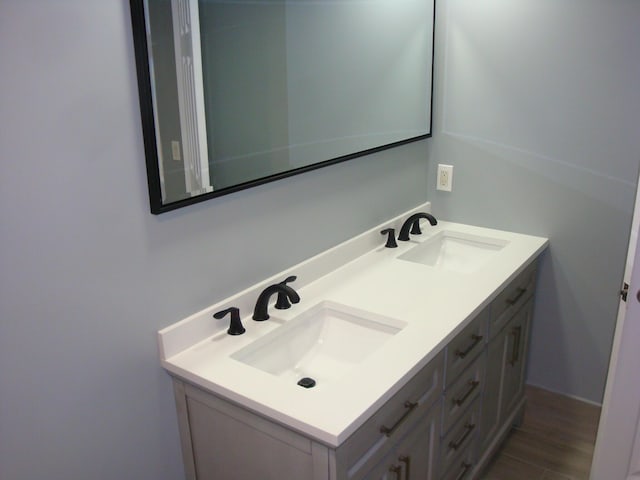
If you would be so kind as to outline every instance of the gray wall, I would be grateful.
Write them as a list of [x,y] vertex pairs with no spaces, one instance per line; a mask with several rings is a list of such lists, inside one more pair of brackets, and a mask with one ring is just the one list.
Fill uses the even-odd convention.
[[528,382],[600,403],[605,382],[632,213],[640,156],[640,43],[638,37],[640,2],[625,0],[606,1],[540,0],[446,0],[438,3],[434,137],[430,145],[429,178],[435,179],[437,163],[454,164],[453,193],[436,192],[434,180],[428,182],[429,198],[436,214],[454,220],[550,237],[551,248],[543,260],[532,337]]
[[172,392],[168,376],[159,366],[155,332],[173,322],[426,200],[426,141],[417,143],[158,216],[149,213],[128,2],[97,0],[2,0],[0,7],[0,246],[0,477],[4,480],[53,480],[100,479],[175,480],[183,477]]

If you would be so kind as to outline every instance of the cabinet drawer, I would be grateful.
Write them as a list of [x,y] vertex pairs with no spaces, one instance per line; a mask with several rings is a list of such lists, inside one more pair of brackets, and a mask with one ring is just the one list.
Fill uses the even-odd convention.
[[476,435],[479,423],[479,410],[480,402],[476,399],[470,409],[465,412],[465,413],[450,431],[447,435],[444,436],[441,445],[440,471],[447,471],[456,460],[469,448],[474,448]]
[[460,458],[452,462],[452,464],[446,472],[440,476],[440,480],[470,480],[477,461],[477,455],[474,446],[470,445],[461,456]]
[[455,424],[458,420],[484,389],[486,355],[483,352],[468,369],[464,371],[454,383],[449,387],[447,387],[444,397],[442,428],[442,433],[445,434],[453,424]]
[[449,343],[446,349],[446,357],[445,380],[446,385],[452,384],[458,377],[460,373],[468,367],[483,350],[487,336],[487,325],[491,308],[487,307],[466,327]]
[[491,305],[489,328],[490,337],[493,338],[513,315],[516,312],[531,298],[535,290],[536,274],[536,262],[533,262],[495,298]]
[[428,411],[435,402],[440,399],[443,387],[444,352],[441,352],[403,387],[351,436],[339,447],[336,453],[338,462],[346,467],[349,472],[349,477],[353,476],[356,471],[367,466],[369,462],[353,465],[359,460],[381,454],[390,448],[391,443],[404,435],[415,420]]
[[349,478],[353,480],[396,480],[400,479],[429,480],[435,480],[437,476],[437,469],[439,434],[438,436],[440,413],[439,404],[435,404],[426,415],[419,418],[414,424],[411,431],[392,448],[390,452],[386,453],[380,462],[371,469]]

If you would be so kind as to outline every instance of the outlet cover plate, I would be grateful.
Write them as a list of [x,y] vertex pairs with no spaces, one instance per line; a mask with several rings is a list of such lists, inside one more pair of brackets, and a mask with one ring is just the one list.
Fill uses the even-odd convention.
[[453,169],[453,166],[451,165],[438,164],[437,175],[437,190],[452,192]]

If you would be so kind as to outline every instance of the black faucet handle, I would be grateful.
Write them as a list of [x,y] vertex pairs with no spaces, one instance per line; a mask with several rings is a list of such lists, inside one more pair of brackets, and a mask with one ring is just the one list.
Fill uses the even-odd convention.
[[411,234],[415,234],[419,235],[423,233],[422,232],[420,226],[420,218],[416,218],[412,224],[412,226],[410,232]]
[[[280,291],[278,294],[275,306],[276,309],[284,310],[290,308],[291,304],[287,295],[285,292]],[[285,286],[289,283],[294,281],[298,278],[295,276],[289,276],[279,284]]]
[[239,310],[237,307],[231,307],[224,310],[214,313],[214,318],[218,319],[222,319],[228,314],[230,314],[230,326],[227,332],[230,335],[241,335],[246,331],[242,324],[240,317]]
[[388,235],[387,240],[385,246],[387,248],[397,248],[398,245],[397,245],[395,237],[395,229],[393,228],[389,228],[382,230],[380,233],[383,235]]

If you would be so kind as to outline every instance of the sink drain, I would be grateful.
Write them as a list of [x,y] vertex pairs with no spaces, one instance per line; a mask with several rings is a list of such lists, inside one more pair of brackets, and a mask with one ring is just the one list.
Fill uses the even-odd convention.
[[299,385],[305,388],[311,388],[315,386],[317,382],[313,379],[308,377],[304,377],[297,382],[297,385]]

